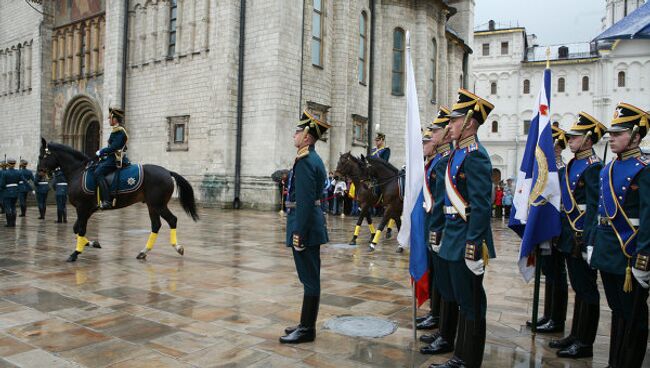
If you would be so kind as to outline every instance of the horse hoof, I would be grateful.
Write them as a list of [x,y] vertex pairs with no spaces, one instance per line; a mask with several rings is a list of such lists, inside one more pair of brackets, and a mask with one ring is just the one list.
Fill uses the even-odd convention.
[[140,252],[136,257],[136,259],[142,260],[146,259],[147,255],[146,253],[142,252]]
[[67,262],[75,262],[77,260],[79,252],[75,251],[68,257]]
[[404,252],[404,248],[400,247],[397,247],[396,252],[397,253],[402,253]]
[[369,243],[368,250],[370,252],[374,252],[375,248],[375,244],[371,243],[370,245]]
[[357,244],[356,240],[351,240],[349,243],[349,245],[357,245]]
[[390,228],[389,228],[386,233],[385,239],[389,239],[392,238],[392,232]]
[[177,245],[176,250],[181,256],[184,255],[184,247],[182,246],[178,246]]
[[102,248],[99,242],[97,241],[92,241],[90,242],[92,247],[95,248],[100,249]]

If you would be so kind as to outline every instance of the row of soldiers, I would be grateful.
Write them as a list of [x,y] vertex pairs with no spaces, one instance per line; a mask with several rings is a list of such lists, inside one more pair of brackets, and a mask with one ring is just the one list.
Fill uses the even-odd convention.
[[[67,199],[67,181],[61,170],[57,169],[54,173],[52,178],[51,183],[47,174],[44,170],[39,170],[35,176],[27,167],[29,163],[25,160],[20,159],[19,168],[15,170],[16,160],[12,158],[8,158],[0,163],[0,213],[4,213],[6,218],[6,227],[15,227],[16,223],[16,217],[26,217],[27,204],[27,195],[31,192],[36,196],[39,212],[39,219],[44,219],[46,210],[47,198],[50,188],[55,191],[57,207],[57,223],[67,222],[67,211],[66,207]],[[18,202],[20,209],[20,216],[16,212],[16,203]]]
[[[612,312],[609,367],[641,367],[646,351],[648,332],[648,286],[650,279],[650,171],[646,169],[649,161],[640,153],[639,144],[648,131],[649,114],[629,104],[620,103],[609,129],[588,114],[582,112],[569,132],[553,127],[558,170],[562,189],[562,233],[543,254],[541,266],[546,278],[545,314],[537,324],[537,332],[563,332],[567,305],[566,268],[576,296],[571,331],[567,337],[549,342],[560,357],[579,358],[591,356],[599,320],[599,299],[596,270],[600,271],[608,304]],[[485,342],[487,300],[482,280],[489,259],[495,257],[490,222],[491,166],[489,156],[475,135],[495,106],[462,88],[451,111],[443,107],[423,137],[423,149],[427,158],[425,169],[428,187],[435,201],[427,216],[426,229],[429,241],[430,314],[417,319],[417,329],[438,329],[435,333],[421,336],[420,340],[428,344],[420,349],[423,354],[441,354],[453,351],[453,357],[443,364],[433,364],[432,367],[481,367]],[[610,148],[617,157],[605,166],[591,148],[608,132]],[[561,151],[568,146],[575,156],[566,166],[562,162]]]

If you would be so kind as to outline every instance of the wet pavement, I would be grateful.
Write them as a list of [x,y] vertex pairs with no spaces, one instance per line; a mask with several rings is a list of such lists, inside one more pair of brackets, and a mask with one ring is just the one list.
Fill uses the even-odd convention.
[[[355,248],[347,245],[355,223],[353,218],[328,217],[331,243],[322,247],[322,295],[316,342],[290,346],[279,344],[277,340],[283,329],[298,322],[302,294],[289,249],[284,246],[284,218],[276,212],[241,211],[201,208],[201,221],[193,223],[175,203],[171,209],[179,217],[178,240],[186,249],[182,257],[169,245],[169,228],[164,224],[155,247],[144,262],[135,259],[149,236],[149,219],[145,205],[97,214],[90,220],[87,238],[100,241],[102,249],[87,248],[75,264],[64,261],[74,249],[73,214],[68,224],[54,224],[51,214],[45,221],[37,220],[36,208],[28,208],[28,218],[18,218],[17,229],[0,228],[0,367],[337,367],[426,367],[433,362],[444,362],[450,355],[436,357],[420,355],[413,346],[412,317],[407,254],[395,254],[396,239],[384,240],[374,253],[368,253],[364,242]],[[484,281],[488,293],[487,342],[483,367],[606,367],[610,315],[601,289],[601,320],[592,358],[574,361],[557,358],[546,343],[560,334],[532,336],[524,324],[531,314],[533,285],[523,283],[516,266],[519,244],[514,234],[496,219],[493,225],[498,258],[491,261]],[[339,316],[370,316],[397,323],[396,332],[381,338],[349,337],[321,328],[326,321]],[[366,227],[359,240],[370,237]]]

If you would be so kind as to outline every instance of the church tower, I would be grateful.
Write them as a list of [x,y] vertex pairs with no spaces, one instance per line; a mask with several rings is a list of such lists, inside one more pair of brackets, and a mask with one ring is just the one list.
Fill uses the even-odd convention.
[[606,15],[602,20],[603,26],[603,30],[608,28],[644,4],[646,0],[606,0]]

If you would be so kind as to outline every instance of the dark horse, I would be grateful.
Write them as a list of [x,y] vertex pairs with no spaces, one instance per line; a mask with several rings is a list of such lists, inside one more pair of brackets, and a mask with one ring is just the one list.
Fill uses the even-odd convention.
[[[358,158],[349,152],[341,154],[337,165],[336,172],[341,175],[351,179],[355,187],[355,196],[358,202],[361,210],[350,245],[355,245],[364,219],[366,219],[371,232],[371,236],[368,250],[373,251],[378,242],[380,237],[377,233],[372,223],[371,209],[382,201],[383,195],[377,197],[374,183],[377,181],[370,175],[366,161],[364,157]],[[390,227],[387,231],[387,238],[389,237]],[[399,219],[391,218],[397,222]]]
[[[176,235],[177,218],[172,213],[167,206],[174,190],[174,178],[179,191],[180,202],[184,210],[196,222],[199,218],[192,188],[188,181],[178,174],[156,165],[143,165],[143,184],[137,191],[118,195],[115,208],[123,208],[142,201],[147,204],[151,221],[151,233],[144,249],[137,255],[137,259],[145,259],[148,252],[152,249],[161,226],[160,217],[164,218],[171,228],[170,235],[171,244],[180,255],[184,255],[184,246],[177,244]],[[50,171],[60,167],[68,182],[68,193],[70,203],[76,208],[77,216],[73,229],[77,237],[76,250],[68,257],[67,262],[74,262],[83,251],[86,246],[90,245],[96,248],[101,248],[97,241],[90,241],[85,237],[88,220],[94,212],[98,210],[96,194],[86,194],[82,189],[83,172],[92,160],[84,154],[65,145],[54,143],[48,143],[43,138],[40,150],[38,167]]]
[[[372,186],[377,186],[381,189],[383,203],[385,208],[384,214],[373,240],[369,246],[374,249],[382,232],[388,223],[390,219],[395,220],[399,232],[401,225],[401,218],[403,207],[403,200],[400,194],[399,183],[399,179],[400,175],[399,170],[389,163],[384,160],[379,158],[367,157],[367,167],[369,175],[375,180]],[[403,248],[399,245],[396,251],[399,253],[403,252]]]

